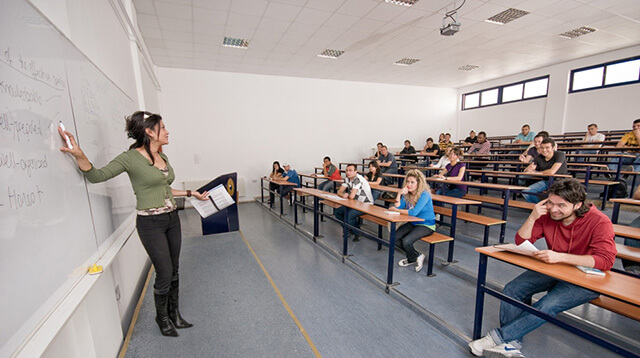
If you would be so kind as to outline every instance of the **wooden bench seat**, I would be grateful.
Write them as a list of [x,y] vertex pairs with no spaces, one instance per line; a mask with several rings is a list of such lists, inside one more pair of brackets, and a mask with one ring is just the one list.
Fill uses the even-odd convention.
[[[475,200],[495,204],[500,205],[504,205],[504,199],[496,197],[479,195],[475,194],[467,194],[463,197],[464,199]],[[522,209],[531,210],[534,208],[535,204],[524,201],[509,200],[509,206]]]
[[328,206],[333,208],[336,209],[343,206],[328,200],[322,200],[318,202],[320,203],[319,204]]
[[[506,221],[476,214],[469,213],[462,211],[457,211],[457,219],[466,220],[464,221],[470,222],[481,225],[485,227],[483,241],[483,246],[488,246],[489,234],[489,230],[491,226],[506,224]],[[441,215],[451,217],[452,215],[452,209],[438,206],[434,206],[434,212]]]
[[632,261],[640,263],[640,248],[639,248],[628,246],[621,244],[616,244],[617,253],[616,257],[623,259]]
[[635,320],[640,322],[640,307],[635,306],[612,298],[603,295],[590,302],[590,303],[602,308],[606,309],[621,315]]
[[[434,254],[435,254],[434,247],[435,244],[443,242],[449,242],[454,240],[454,239],[445,235],[435,232],[433,234],[427,237],[420,238],[422,239],[420,240],[429,244],[429,254],[427,264],[427,276],[430,277],[436,276],[433,274],[433,270]],[[360,219],[374,223],[378,225],[378,238],[382,240],[382,227],[389,228],[389,222],[385,220],[379,218],[368,214],[360,215]],[[378,243],[378,250],[381,250],[381,245],[382,244]]]
[[420,240],[429,244],[429,252],[427,266],[427,277],[433,277],[437,275],[433,273],[433,267],[435,251],[435,244],[446,242],[450,242],[454,240],[454,239],[448,236],[441,234],[435,231],[432,235],[425,237],[421,238]]
[[613,224],[613,227],[615,235],[618,236],[627,238],[640,239],[640,228],[637,228],[625,225],[617,224]]

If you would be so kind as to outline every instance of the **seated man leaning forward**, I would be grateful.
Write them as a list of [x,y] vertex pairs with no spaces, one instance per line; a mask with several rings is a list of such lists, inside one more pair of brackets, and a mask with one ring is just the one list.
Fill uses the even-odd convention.
[[[568,174],[566,159],[565,153],[560,151],[554,151],[555,141],[551,138],[545,138],[540,145],[539,154],[535,157],[533,161],[523,172],[528,173],[559,174]],[[543,193],[548,187],[548,180],[542,180],[531,185],[521,193],[527,202],[536,203],[540,201],[539,197],[535,195],[528,195],[525,193]]]
[[[337,194],[339,196],[346,199],[353,199],[368,204],[373,204],[373,199],[369,183],[364,177],[357,172],[356,165],[352,164],[348,164],[345,171],[346,175],[345,182],[341,185]],[[361,212],[350,208],[347,219],[347,224],[357,228],[359,227],[358,217],[365,214]],[[334,214],[340,221],[344,220],[346,208],[342,206],[335,210]],[[359,233],[349,230],[353,235],[353,241],[359,241],[360,237]]]
[[[612,268],[616,255],[613,226],[609,218],[586,200],[586,193],[583,187],[576,179],[558,179],[549,189],[549,197],[537,204],[515,236],[515,243],[519,244],[527,240],[533,243],[544,236],[548,249],[534,252],[534,257],[543,262],[551,264],[559,263],[597,268],[604,271]],[[504,286],[503,294],[531,305],[532,295],[546,291],[548,293],[531,306],[551,316],[598,298],[599,294],[576,285],[561,281],[534,271],[528,270]],[[525,335],[543,325],[546,321],[532,314],[523,311],[506,302],[501,302],[500,311],[500,328],[493,329],[486,337],[470,342],[469,347],[473,355],[491,357],[524,357],[520,350],[522,346],[522,340]]]

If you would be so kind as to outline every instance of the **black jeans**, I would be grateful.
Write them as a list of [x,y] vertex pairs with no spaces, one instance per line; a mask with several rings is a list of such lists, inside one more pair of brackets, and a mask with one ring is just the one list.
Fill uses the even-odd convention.
[[138,215],[136,225],[139,237],[155,268],[156,272],[156,280],[154,286],[154,292],[161,295],[169,293],[171,281],[178,280],[179,259],[181,247],[181,227],[177,209],[171,212],[157,215],[145,216]]
[[[269,190],[274,191],[279,191],[280,186],[278,184],[270,183],[269,184]],[[274,195],[271,191],[269,194],[269,199],[272,204],[274,201]]]
[[405,251],[408,261],[412,263],[416,261],[420,253],[414,248],[414,243],[424,237],[432,235],[435,232],[426,226],[420,225],[413,225],[410,223],[405,223],[396,230],[396,245]]

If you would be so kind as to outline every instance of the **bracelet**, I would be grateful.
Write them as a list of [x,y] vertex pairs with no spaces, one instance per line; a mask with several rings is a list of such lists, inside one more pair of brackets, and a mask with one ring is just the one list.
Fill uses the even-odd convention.
[[192,191],[190,190],[185,191],[187,192],[186,196],[189,197],[193,196],[192,195]]

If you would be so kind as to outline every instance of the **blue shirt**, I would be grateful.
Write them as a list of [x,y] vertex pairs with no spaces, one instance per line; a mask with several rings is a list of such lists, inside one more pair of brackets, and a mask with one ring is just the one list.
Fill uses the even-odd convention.
[[297,184],[298,187],[300,187],[300,182],[299,177],[297,173],[294,169],[290,169],[290,170],[285,172],[283,175],[286,177],[288,177],[288,180],[286,181],[291,182]]
[[[434,212],[432,198],[429,192],[425,189],[414,206],[407,206],[408,211],[408,215],[417,217],[423,219],[423,222],[411,222],[413,226],[420,225],[426,226],[435,231],[435,214]],[[405,209],[407,203],[402,195],[400,204],[399,209]]]
[[532,131],[530,131],[527,136],[525,136],[521,133],[518,134],[515,139],[516,140],[520,139],[521,140],[524,142],[532,142],[534,139],[536,135],[536,133]]

